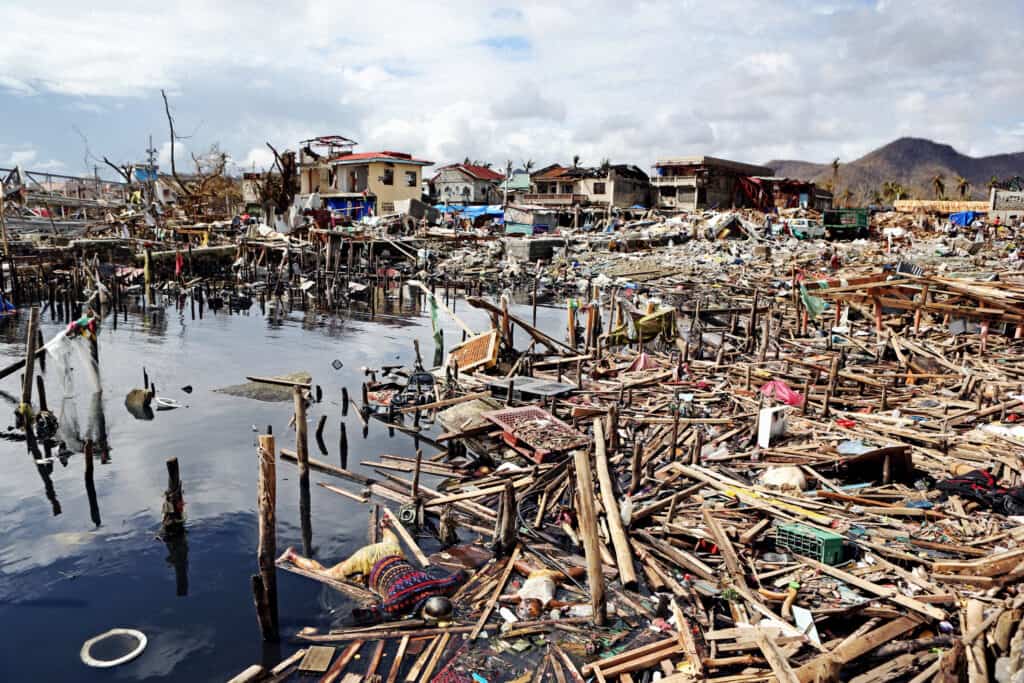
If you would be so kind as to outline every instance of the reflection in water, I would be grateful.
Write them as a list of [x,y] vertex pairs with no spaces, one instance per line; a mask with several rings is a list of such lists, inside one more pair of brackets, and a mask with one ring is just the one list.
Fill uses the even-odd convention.
[[90,400],[88,437],[94,442],[99,454],[101,463],[107,465],[110,461],[110,451],[105,414],[103,406],[103,394],[101,390],[91,393]]
[[97,529],[101,524],[101,520],[96,492],[94,482],[94,461],[93,444],[92,440],[86,440],[84,451],[85,469],[85,485],[90,511],[90,516],[93,523]]
[[308,471],[300,475],[300,501],[299,505],[303,554],[307,557],[313,556],[312,543],[312,534],[310,500],[309,476]]
[[180,597],[188,595],[189,588],[188,565],[188,555],[189,549],[186,535],[183,531],[177,534],[165,534],[163,540],[169,553],[165,561],[175,569],[176,595]]

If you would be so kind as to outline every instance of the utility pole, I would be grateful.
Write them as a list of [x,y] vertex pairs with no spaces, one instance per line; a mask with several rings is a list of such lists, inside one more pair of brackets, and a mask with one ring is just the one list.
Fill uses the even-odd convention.
[[155,163],[157,151],[153,146],[152,135],[150,135],[148,148],[146,149],[147,155],[147,174],[148,202],[151,206],[156,199],[155,195],[156,167]]
[[512,161],[508,159],[506,166],[506,173],[505,180],[503,184],[504,189],[503,198],[503,209],[507,209],[508,203],[508,185],[510,181],[512,172]]

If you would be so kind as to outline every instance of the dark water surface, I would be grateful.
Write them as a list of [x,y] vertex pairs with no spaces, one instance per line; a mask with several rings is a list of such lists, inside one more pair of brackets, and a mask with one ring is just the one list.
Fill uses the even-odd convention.
[[[259,638],[248,577],[256,570],[256,433],[273,424],[278,447],[293,448],[294,432],[288,429],[292,403],[267,403],[215,393],[212,389],[244,382],[246,374],[275,375],[307,370],[323,389],[323,402],[309,408],[311,456],[338,463],[339,422],[347,422],[350,468],[370,474],[355,463],[379,459],[379,454],[414,455],[413,439],[372,420],[365,441],[357,415],[341,416],[341,386],[358,399],[363,367],[413,362],[412,339],[419,339],[427,364],[434,354],[429,315],[329,317],[300,312],[264,316],[256,306],[244,314],[211,313],[193,320],[188,306],[181,313],[172,305],[120,319],[116,331],[107,318],[100,335],[101,404],[111,450],[109,463],[94,465],[100,526],[92,522],[81,453],[52,465],[53,500],[23,442],[0,440],[0,625],[0,681],[226,680],[254,662],[272,664],[296,649],[287,638],[303,626],[325,627],[352,607],[344,598],[307,579],[278,572],[282,645],[264,647]],[[365,543],[368,508],[314,485],[324,480],[354,491],[356,487],[313,472],[311,489],[313,544],[317,558],[332,564]],[[111,670],[89,669],[78,658],[83,641],[116,627],[139,629],[149,637],[148,647],[138,659]],[[158,538],[168,457],[178,457],[187,508],[187,548],[170,549]],[[278,548],[300,546],[298,472],[292,464],[278,461]],[[189,407],[156,413],[153,421],[135,420],[123,406],[127,392],[142,385],[143,364],[161,394]],[[0,321],[0,365],[24,357],[25,315]],[[83,434],[98,419],[82,372],[76,374],[78,416]],[[45,375],[50,410],[57,412],[63,390],[52,361]],[[564,339],[562,310],[540,309],[541,328]],[[487,328],[487,316],[459,302],[456,313],[476,330]],[[330,455],[319,455],[313,433],[321,414],[328,415],[325,439]],[[0,431],[13,422],[14,404],[0,396]],[[17,374],[0,381],[0,391],[14,397],[21,393]],[[444,320],[448,348],[462,336],[453,321]],[[43,332],[48,340],[63,327],[44,313]],[[529,306],[512,306],[513,312],[529,320]],[[335,358],[345,363],[341,371],[331,368]],[[191,396],[179,389],[192,384]]]

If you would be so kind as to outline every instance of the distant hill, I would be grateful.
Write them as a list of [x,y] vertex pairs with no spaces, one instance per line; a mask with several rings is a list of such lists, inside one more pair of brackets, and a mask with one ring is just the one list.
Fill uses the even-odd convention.
[[[903,186],[909,194],[909,198],[936,198],[932,179],[937,175],[943,176],[946,198],[959,198],[957,178],[961,176],[970,181],[969,197],[975,199],[987,199],[989,183],[993,175],[1001,180],[1015,176],[1024,176],[1024,152],[975,158],[961,154],[951,146],[919,138],[900,138],[853,161],[840,161],[837,195],[849,188],[854,194],[854,201],[861,204],[872,201],[876,192],[881,192],[885,182],[896,182]],[[832,181],[833,170],[830,163],[816,163],[792,160],[772,160],[764,165],[773,168],[776,175],[814,181],[823,187]]]

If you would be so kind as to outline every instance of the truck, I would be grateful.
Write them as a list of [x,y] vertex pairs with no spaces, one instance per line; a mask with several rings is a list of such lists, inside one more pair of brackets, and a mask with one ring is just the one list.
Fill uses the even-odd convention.
[[822,218],[826,239],[848,239],[865,238],[869,236],[869,210],[865,208],[855,209],[831,209],[824,211]]

